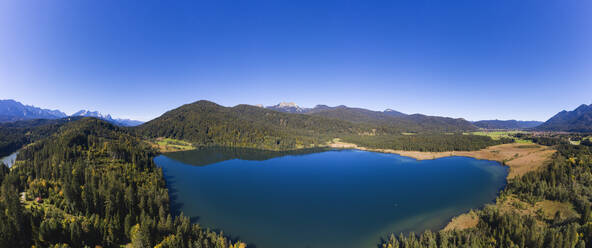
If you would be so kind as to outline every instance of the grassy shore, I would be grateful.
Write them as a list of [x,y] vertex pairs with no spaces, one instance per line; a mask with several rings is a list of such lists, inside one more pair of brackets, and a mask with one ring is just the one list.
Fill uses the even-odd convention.
[[392,153],[414,158],[420,160],[441,158],[451,156],[462,156],[471,157],[479,159],[492,160],[503,163],[510,168],[508,179],[523,175],[527,172],[535,170],[543,166],[551,157],[555,150],[549,147],[533,144],[515,143],[498,145],[475,151],[460,151],[438,152],[430,152],[408,151],[388,149],[371,149],[358,146],[355,144],[342,142],[338,139],[334,139],[328,146],[335,148],[345,148],[387,153]]
[[[428,152],[406,151],[387,149],[369,149],[364,147],[360,147],[354,144],[342,142],[338,139],[334,139],[329,145],[330,147],[355,149],[378,152],[399,154],[399,155],[411,157],[419,160],[432,159],[451,156],[462,156],[498,161],[508,166],[509,168],[508,180],[521,176],[530,171],[536,170],[542,167],[550,161],[551,157],[556,151],[550,147],[524,142],[498,145],[475,151]],[[544,219],[552,219],[558,211],[562,219],[580,218],[579,217],[572,204],[546,200],[531,204],[522,201],[511,195],[504,197],[498,198],[495,203],[487,206],[496,208],[502,211],[515,211],[522,215],[539,215]],[[475,212],[472,211],[455,217],[445,226],[444,230],[460,230],[475,227],[479,222],[479,217]],[[489,133],[491,135],[497,135],[497,138],[506,137],[500,131],[495,134]]]

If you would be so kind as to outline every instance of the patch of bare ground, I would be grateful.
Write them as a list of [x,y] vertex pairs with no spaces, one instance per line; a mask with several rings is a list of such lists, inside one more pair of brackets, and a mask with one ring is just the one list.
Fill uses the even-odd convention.
[[361,147],[355,144],[342,142],[338,139],[334,139],[328,146],[335,148],[345,148],[388,153],[392,153],[414,158],[419,160],[432,159],[453,156],[463,156],[481,159],[498,161],[503,163],[509,167],[508,179],[514,178],[523,175],[528,172],[536,170],[546,164],[550,159],[552,154],[557,151],[549,147],[533,144],[525,144],[515,143],[498,145],[475,151],[464,151],[432,152],[408,151],[388,149],[377,149]]
[[479,221],[479,218],[475,212],[471,211],[468,213],[462,214],[458,216],[453,218],[444,228],[443,231],[461,230],[476,227]]

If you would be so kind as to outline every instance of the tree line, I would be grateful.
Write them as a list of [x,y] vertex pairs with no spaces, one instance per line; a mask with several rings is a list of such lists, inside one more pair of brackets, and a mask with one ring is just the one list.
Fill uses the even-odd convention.
[[393,135],[383,135],[371,136],[351,135],[343,136],[342,140],[346,142],[353,143],[361,146],[371,148],[403,150],[431,152],[456,151],[466,151],[479,150],[490,146],[514,142],[514,139],[505,138],[494,140],[487,136],[475,135],[470,135],[459,133],[417,133],[419,134],[401,135],[403,134]]

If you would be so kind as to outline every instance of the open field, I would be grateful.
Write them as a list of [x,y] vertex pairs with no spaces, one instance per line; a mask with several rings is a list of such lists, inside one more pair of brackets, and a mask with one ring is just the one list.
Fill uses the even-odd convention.
[[334,139],[328,146],[335,148],[346,148],[397,154],[414,158],[419,160],[432,159],[451,156],[462,156],[471,157],[479,159],[492,160],[503,163],[510,168],[508,179],[523,175],[527,172],[535,170],[543,166],[551,157],[555,150],[549,147],[533,144],[515,143],[498,145],[489,147],[476,151],[463,151],[433,152],[405,151],[400,150],[386,149],[371,149],[354,145],[356,144],[342,142],[338,139]]
[[173,152],[177,151],[190,150],[194,149],[193,145],[190,143],[182,140],[178,140],[170,138],[165,138],[159,137],[154,140],[148,141],[150,144],[161,152],[165,153],[166,152]]

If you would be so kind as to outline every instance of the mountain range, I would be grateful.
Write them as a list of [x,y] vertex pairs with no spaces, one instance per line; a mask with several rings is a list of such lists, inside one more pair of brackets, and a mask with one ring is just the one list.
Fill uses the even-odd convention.
[[[592,132],[592,105],[583,104],[572,111],[561,111],[546,122],[532,121],[502,120],[485,120],[470,122],[460,118],[453,118],[415,114],[407,114],[391,109],[387,109],[383,111],[376,111],[360,108],[349,107],[344,105],[332,107],[325,105],[317,105],[312,108],[301,107],[292,102],[283,102],[276,105],[266,107],[262,105],[239,105],[228,108],[206,101],[199,101],[193,104],[206,105],[205,102],[213,104],[218,108],[241,109],[250,113],[258,113],[255,108],[271,115],[269,111],[287,114],[298,114],[323,118],[327,119],[345,121],[357,128],[363,128],[366,133],[368,127],[372,125],[372,132],[397,133],[408,132],[446,132],[471,131],[479,128],[486,129],[506,129],[513,130],[526,129],[543,131]],[[0,122],[12,122],[21,120],[42,119],[57,119],[69,116],[64,112],[57,110],[44,109],[37,107],[23,104],[14,100],[0,100]],[[99,118],[120,126],[138,126],[144,122],[128,119],[113,118],[110,114],[103,114],[97,111],[81,110],[70,116],[92,117]],[[275,122],[265,124],[272,127]],[[285,117],[286,120],[294,117]]]
[[[0,100],[0,122],[11,122],[23,120],[40,119],[58,119],[68,117],[66,113],[56,110],[43,109],[38,107],[23,104],[14,100],[9,99],[7,100]],[[127,119],[112,118],[111,115],[105,115],[95,111],[81,110],[71,115],[73,117],[81,116],[84,117],[92,117],[99,118],[120,126],[135,126],[143,123],[144,122]]]
[[36,119],[54,119],[67,117],[68,115],[58,110],[41,109],[37,107],[25,105],[19,102],[10,99],[8,100],[0,100],[0,122],[7,122],[23,120]]
[[[336,137],[357,137],[364,136],[366,140],[381,137],[401,136],[405,133],[428,134],[447,132],[459,133],[478,129],[467,120],[421,115],[405,115],[392,110],[384,112],[343,106],[331,107],[320,105],[314,108],[298,113],[279,111],[269,108],[243,104],[232,107],[225,107],[212,102],[203,100],[181,106],[135,128],[140,135],[148,137],[167,137],[189,141],[196,145],[216,145],[272,149],[303,148],[325,143]],[[294,105],[284,107],[295,109]]]
[[344,105],[332,107],[325,105],[317,105],[313,108],[302,108],[293,103],[282,103],[264,108],[287,113],[297,113],[342,120],[354,123],[361,123],[379,125],[386,125],[390,129],[397,129],[402,132],[414,132],[430,130],[431,131],[447,131],[470,130],[477,128],[469,122],[461,118],[453,118],[434,116],[430,116],[419,114],[413,114],[409,115],[392,109],[387,109],[383,111],[376,111],[360,108],[349,107]]
[[112,116],[108,114],[106,115],[102,114],[97,111],[81,110],[71,115],[73,116],[92,117],[93,117],[105,120],[114,124],[121,126],[136,126],[142,124],[143,122],[135,120],[127,119],[116,118],[116,119],[112,118]]
[[[281,112],[291,113],[295,113],[312,114],[326,111],[330,111],[338,109],[346,109],[355,110],[359,112],[363,111],[367,113],[373,112],[374,114],[383,113],[389,116],[403,116],[407,115],[392,109],[387,109],[383,111],[373,111],[365,109],[357,108],[350,108],[344,105],[340,105],[335,107],[330,107],[326,105],[317,105],[313,108],[303,108],[299,106],[293,102],[282,102],[276,105],[264,107],[264,108],[273,110]],[[263,105],[256,105],[259,107],[263,107]]]
[[583,104],[578,107],[572,111],[568,111],[564,110],[558,113],[552,117],[547,121],[536,128],[536,130],[543,131],[555,131],[578,132],[592,132],[592,104],[588,105]]

